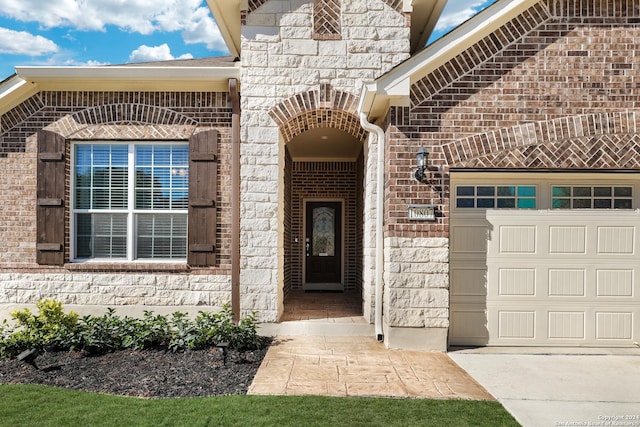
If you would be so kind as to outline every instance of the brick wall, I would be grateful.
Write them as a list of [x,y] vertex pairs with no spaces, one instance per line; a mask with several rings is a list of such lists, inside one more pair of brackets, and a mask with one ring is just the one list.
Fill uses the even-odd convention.
[[357,240],[357,236],[362,234],[359,228],[359,218],[362,214],[358,212],[358,187],[356,180],[358,173],[356,162],[294,162],[292,169],[291,220],[291,237],[298,236],[298,243],[292,243],[291,258],[291,289],[302,289],[303,281],[304,244],[306,235],[304,228],[305,199],[342,199],[344,206],[344,220],[343,224],[344,234],[344,265],[343,269],[345,290],[361,289],[359,260],[358,255],[361,245]]
[[[412,178],[417,150],[422,144],[430,151],[433,164],[448,167],[495,168],[639,169],[640,163],[628,153],[639,150],[635,115],[640,106],[640,59],[637,55],[637,41],[640,37],[640,6],[632,0],[602,1],[598,0],[566,1],[541,1],[492,34],[414,84],[411,90],[411,107],[393,107],[390,116],[389,176],[388,199],[390,211],[387,229],[391,235],[400,236],[409,231],[425,237],[448,237],[448,207],[442,205],[434,185],[420,184]],[[442,218],[435,224],[424,224],[417,226],[406,219],[406,207],[409,203],[441,203]]]
[[[550,0],[539,2],[499,29],[412,85],[410,107],[392,107],[388,119],[387,173],[385,238],[385,323],[392,327],[421,327],[445,329],[448,325],[449,168],[625,170],[640,170],[639,152],[640,64],[637,48],[640,37],[640,4],[630,0]],[[430,152],[431,182],[420,183],[413,178],[416,152],[422,145]],[[437,222],[411,222],[407,217],[408,204],[437,204]],[[445,197],[441,197],[439,167],[444,171]]]
[[[0,229],[0,303],[31,303],[41,298],[56,297],[68,303],[91,304],[196,305],[219,305],[230,300],[230,205],[231,111],[226,93],[130,92],[40,92],[0,117],[0,166],[4,170],[0,177],[0,215],[3,219]],[[211,268],[192,269],[183,264],[134,263],[130,264],[104,263],[67,264],[60,268],[38,266],[35,260],[36,230],[36,131],[44,128],[55,131],[70,139],[97,140],[187,140],[195,130],[215,128],[220,131],[218,174],[217,248],[218,252],[217,265]],[[70,147],[67,147],[67,171],[70,178]],[[65,254],[69,261],[69,235],[67,231]],[[68,180],[65,206],[69,206],[70,185]],[[69,212],[67,208],[65,225],[68,232]]]
[[285,156],[284,179],[284,205],[283,207],[284,217],[283,231],[284,235],[284,282],[283,286],[284,290],[284,298],[294,288],[293,279],[293,275],[294,251],[300,250],[298,246],[293,240],[296,235],[292,229],[292,177],[293,163],[290,155],[287,150]]

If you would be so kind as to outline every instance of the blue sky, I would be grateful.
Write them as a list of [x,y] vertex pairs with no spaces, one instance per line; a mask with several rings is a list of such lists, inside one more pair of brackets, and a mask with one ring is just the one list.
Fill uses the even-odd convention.
[[[228,54],[222,38],[204,0],[0,0],[0,81],[14,73],[14,65],[63,66],[121,64],[125,63],[202,57]],[[486,7],[496,0],[449,0],[437,26],[432,40],[440,36]]]

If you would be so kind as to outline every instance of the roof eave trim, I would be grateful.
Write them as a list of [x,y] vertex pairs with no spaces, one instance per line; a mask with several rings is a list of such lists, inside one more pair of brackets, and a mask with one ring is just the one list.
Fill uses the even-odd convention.
[[16,105],[28,98],[35,93],[37,89],[37,85],[34,84],[23,79],[16,75],[14,75],[0,84],[0,114],[3,114],[8,111]]
[[28,84],[25,80],[14,74],[0,84],[0,99],[13,93],[20,90],[24,86]]
[[426,45],[434,30],[440,17],[441,17],[443,10],[447,3],[447,0],[435,0],[435,3],[423,28],[422,29],[420,38],[416,44],[411,46],[411,53],[413,54],[419,50]]
[[409,96],[410,83],[408,86],[406,81],[414,82],[422,78],[457,55],[464,50],[525,10],[536,4],[541,0],[506,0],[495,3],[487,11],[490,15],[481,13],[458,27],[452,31],[376,80],[379,90],[399,94],[403,91],[405,96]]
[[[230,53],[234,58],[239,58],[241,50],[240,43],[241,43],[239,27],[241,18],[240,13],[240,2],[237,0],[206,0],[212,15]],[[231,24],[237,20],[235,26]]]
[[193,80],[206,81],[222,81],[231,78],[239,78],[241,69],[234,67],[139,67],[115,66],[83,67],[73,67],[59,66],[55,67],[17,66],[16,70],[17,76],[27,81],[35,82],[42,81],[71,79],[78,80],[117,80],[166,81]]
[[391,101],[391,97],[387,94],[380,92],[377,81],[371,81],[369,82],[363,82],[357,110],[358,115],[364,113],[370,123],[375,123],[385,117]]

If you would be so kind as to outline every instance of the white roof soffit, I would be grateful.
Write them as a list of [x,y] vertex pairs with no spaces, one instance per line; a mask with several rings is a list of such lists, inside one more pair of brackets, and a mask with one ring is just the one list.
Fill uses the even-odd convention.
[[403,10],[406,12],[411,12],[411,28],[410,51],[412,54],[418,51],[426,45],[448,0],[404,0],[404,5]]
[[496,3],[430,45],[373,82],[363,86],[360,101],[359,112],[365,112],[370,117],[381,117],[390,105],[408,105],[411,85],[435,70],[474,44],[540,1],[541,0],[498,0]]
[[206,0],[213,17],[230,52],[231,56],[238,58],[240,57],[241,35],[241,18],[240,13],[241,5],[241,1],[247,2],[245,0]]
[[213,90],[228,89],[228,78],[239,78],[240,70],[236,67],[141,67],[121,66],[72,67],[61,66],[43,67],[17,66],[16,71],[17,75],[24,80],[37,84],[39,90],[72,90],[76,89],[111,90],[124,90],[128,89],[145,90]]
[[14,75],[0,83],[0,114],[4,114],[12,108],[25,100],[34,94],[37,90],[37,86],[34,84],[26,81],[16,75]]
[[90,67],[64,67],[17,66],[15,75],[0,83],[0,114],[4,114],[39,91],[48,90],[63,90],[120,91],[124,90],[151,91],[227,91],[229,78],[239,79],[241,70],[237,67],[148,67],[112,66]]

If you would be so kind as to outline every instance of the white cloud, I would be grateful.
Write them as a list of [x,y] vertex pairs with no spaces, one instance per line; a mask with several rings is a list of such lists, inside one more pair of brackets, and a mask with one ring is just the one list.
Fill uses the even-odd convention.
[[110,65],[110,63],[95,60],[79,61],[73,58],[69,57],[70,52],[62,50],[49,57],[41,58],[23,62],[19,65],[42,66],[101,66]]
[[227,50],[225,42],[214,21],[210,17],[209,10],[201,7],[193,16],[193,20],[189,21],[186,25],[182,34],[184,41],[188,44],[205,43],[210,50]]
[[441,32],[445,32],[459,25],[472,17],[487,6],[495,2],[495,0],[449,0],[443,12],[436,25],[435,31]]
[[104,62],[93,60],[89,60],[86,62],[78,65],[95,66],[100,66],[109,65],[109,62]]
[[22,31],[16,31],[0,27],[0,53],[7,54],[38,56],[57,52],[59,48],[54,42],[41,36],[35,35]]
[[159,46],[150,47],[150,46],[143,45],[134,50],[129,57],[129,63],[163,61],[177,59],[190,59],[194,57],[190,54],[185,54],[176,58],[171,53],[169,46],[166,43]]
[[0,15],[25,22],[36,22],[45,28],[68,27],[83,31],[104,31],[106,26],[113,25],[125,31],[149,34],[158,31],[181,31],[186,43],[207,43],[208,48],[215,50],[225,50],[222,38],[207,8],[203,6],[203,0],[34,0],[0,0]]

